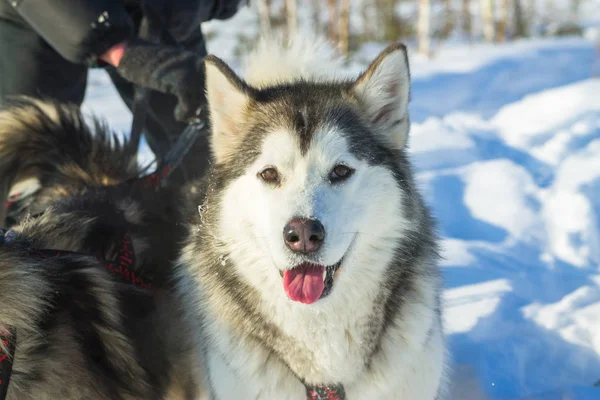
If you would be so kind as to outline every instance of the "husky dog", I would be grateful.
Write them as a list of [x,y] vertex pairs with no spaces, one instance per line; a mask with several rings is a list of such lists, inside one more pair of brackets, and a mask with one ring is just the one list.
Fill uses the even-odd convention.
[[[10,359],[12,367],[7,395],[8,400],[143,399],[199,399],[199,378],[202,374],[188,345],[183,319],[178,313],[182,306],[170,295],[172,264],[188,230],[182,225],[181,198],[176,190],[154,188],[139,180],[118,184],[141,174],[136,161],[124,151],[124,147],[100,123],[89,127],[76,107],[23,99],[0,114],[0,199],[2,206],[13,184],[26,179],[39,181],[39,189],[29,197],[29,205],[15,216],[17,220],[5,236],[0,235],[0,336],[7,336],[8,341],[0,345],[1,374]],[[0,395],[6,390],[4,376],[0,374]],[[118,260],[108,266],[104,260]]]
[[284,46],[267,40],[250,59],[245,79],[240,78],[225,62],[211,55],[206,61],[206,85],[212,132],[213,165],[208,173],[197,221],[177,267],[178,288],[190,319],[198,321],[197,348],[205,363],[212,398],[221,400],[240,399],[402,399],[413,400],[442,398],[445,384],[446,349],[442,331],[437,243],[433,220],[418,191],[407,155],[410,83],[407,51],[401,43],[388,46],[357,79],[337,79],[330,73],[337,68],[318,48],[300,41]]

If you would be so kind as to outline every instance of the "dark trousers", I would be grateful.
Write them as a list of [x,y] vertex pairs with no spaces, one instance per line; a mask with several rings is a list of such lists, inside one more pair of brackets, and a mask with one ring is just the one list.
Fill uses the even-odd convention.
[[[85,94],[88,70],[86,66],[74,64],[64,59],[55,51],[33,30],[26,23],[0,18],[0,109],[11,96],[18,95],[55,99],[61,102],[81,105]],[[144,132],[147,142],[154,153],[161,158],[187,125],[174,120],[173,113],[176,103],[176,97],[152,91]],[[208,165],[209,150],[206,135],[202,135],[185,158],[181,166],[174,172],[173,183],[181,183],[201,176]],[[133,103],[134,86],[118,75],[111,66],[106,69],[121,97],[131,111]],[[206,49],[201,31],[197,29],[199,33],[183,44],[187,49],[195,51],[202,55],[206,55]]]

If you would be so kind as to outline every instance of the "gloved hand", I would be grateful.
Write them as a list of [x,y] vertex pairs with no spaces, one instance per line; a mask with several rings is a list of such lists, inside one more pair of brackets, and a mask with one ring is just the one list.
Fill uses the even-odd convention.
[[167,46],[154,44],[138,39],[128,43],[124,53],[117,68],[117,72],[125,79],[139,86],[174,95],[179,99],[174,113],[177,120],[187,122],[193,117],[197,116],[206,102],[205,95],[205,77],[203,57],[189,51]]

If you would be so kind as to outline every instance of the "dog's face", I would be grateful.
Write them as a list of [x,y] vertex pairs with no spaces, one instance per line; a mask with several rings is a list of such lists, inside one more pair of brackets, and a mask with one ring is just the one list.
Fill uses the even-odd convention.
[[282,294],[294,302],[312,304],[337,291],[352,290],[367,279],[379,279],[386,265],[378,257],[392,252],[403,231],[409,228],[410,218],[403,205],[408,194],[403,182],[403,170],[398,160],[403,153],[409,126],[408,114],[409,78],[406,52],[403,46],[395,45],[387,48],[356,81],[337,83],[315,83],[300,81],[258,90],[241,81],[226,65],[216,58],[209,58],[206,65],[208,97],[213,131],[212,144],[216,165],[214,173],[223,184],[223,193],[220,202],[217,235],[235,261],[239,273],[262,292],[274,292],[275,299]]

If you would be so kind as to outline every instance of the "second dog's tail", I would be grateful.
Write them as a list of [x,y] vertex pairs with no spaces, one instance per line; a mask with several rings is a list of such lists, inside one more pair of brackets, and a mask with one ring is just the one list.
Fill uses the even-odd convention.
[[74,190],[79,190],[94,186],[115,184],[136,176],[139,172],[135,156],[127,155],[117,137],[95,118],[91,124],[87,124],[78,106],[25,98],[20,98],[0,112],[0,226],[3,225],[6,215],[6,202],[10,191],[14,184],[29,179],[36,179],[41,187],[40,191],[51,197],[69,195]]

